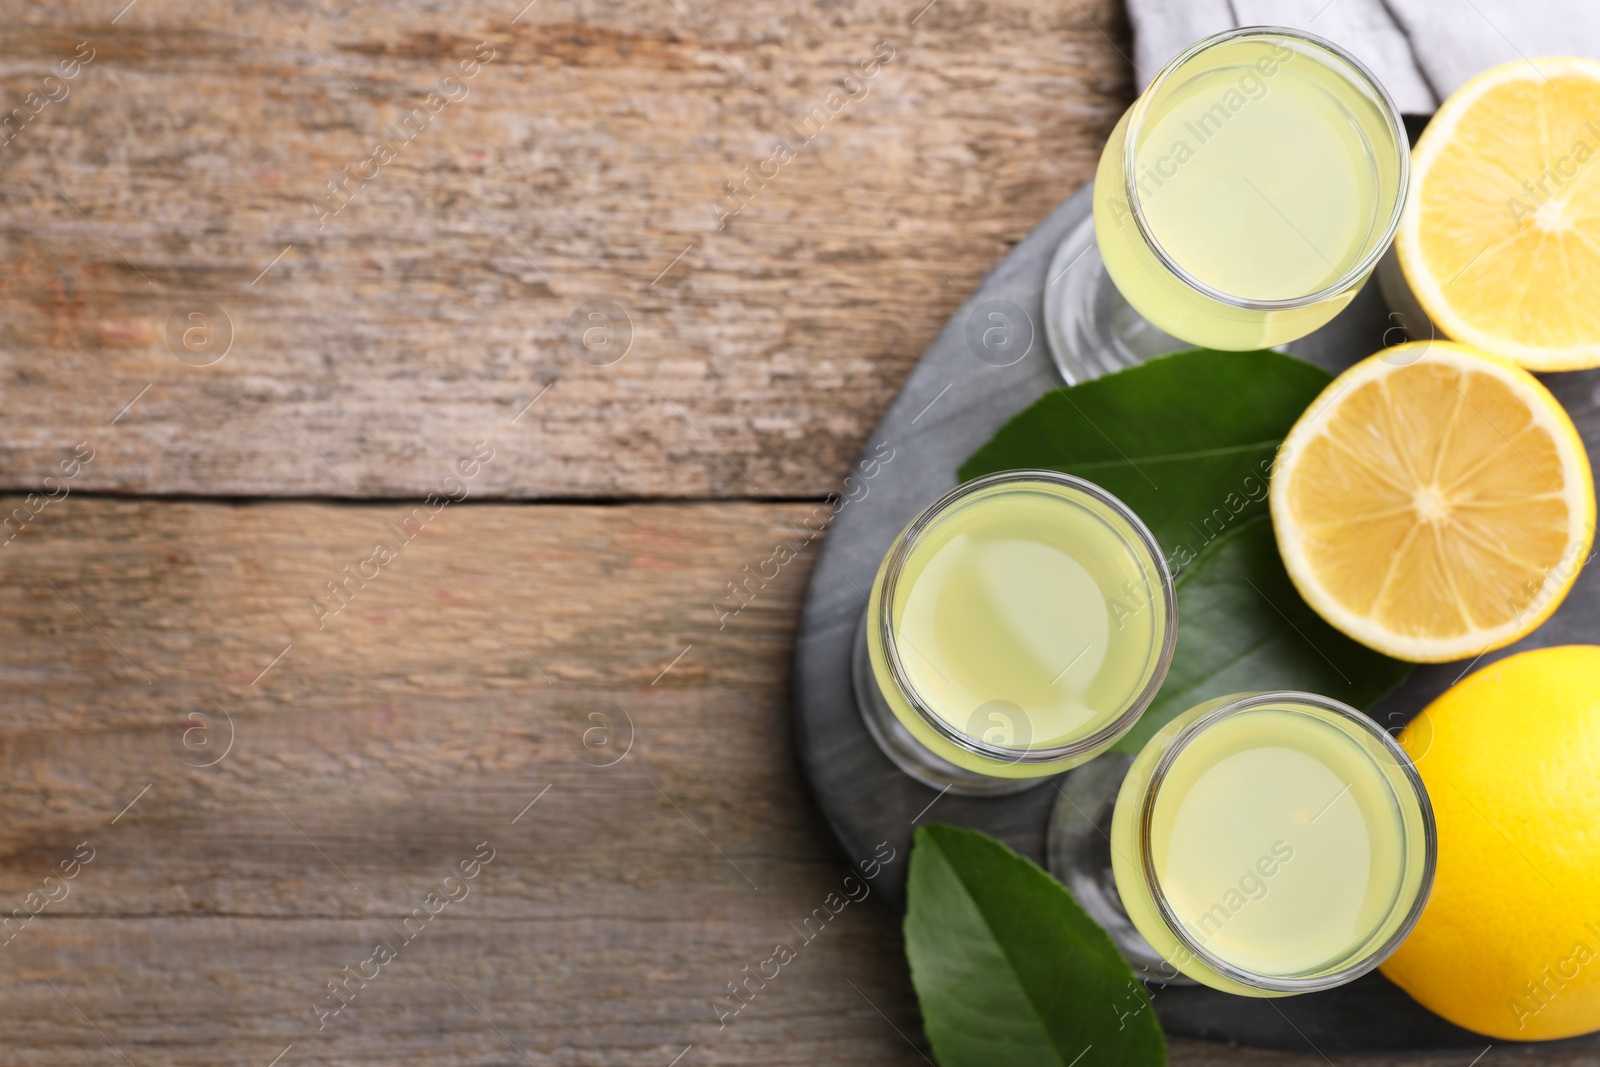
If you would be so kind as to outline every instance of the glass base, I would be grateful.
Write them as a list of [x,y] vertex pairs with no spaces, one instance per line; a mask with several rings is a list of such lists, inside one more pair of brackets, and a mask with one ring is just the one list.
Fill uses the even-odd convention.
[[1047,340],[1055,365],[1067,384],[1075,384],[1141,363],[1153,357],[1195,347],[1158,329],[1127,302],[1110,278],[1096,244],[1092,213],[1069,233],[1058,248],[1050,264],[1044,296],[1044,314]]
[[1148,982],[1177,986],[1197,985],[1163,960],[1141,935],[1126,914],[1117,891],[1111,860],[1111,827],[1117,794],[1134,757],[1123,753],[1109,751],[1073,771],[1057,782],[1059,795],[1047,833],[1047,858],[1050,872],[1068,888],[1090,918],[1106,930],[1135,973]]
[[882,752],[905,773],[930,788],[963,796],[986,797],[1013,795],[1036,787],[1056,776],[1015,779],[985,775],[953,765],[932,752],[902,725],[882,695],[871,666],[867,636],[867,614],[865,610],[857,629],[852,652],[851,673],[857,707],[869,732]]

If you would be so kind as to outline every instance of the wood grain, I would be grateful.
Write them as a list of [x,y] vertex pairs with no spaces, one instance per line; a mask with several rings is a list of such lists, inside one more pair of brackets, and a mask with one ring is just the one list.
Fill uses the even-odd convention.
[[[809,558],[798,560],[721,632],[708,604],[746,560],[762,558],[810,506],[446,507],[320,631],[308,603],[322,583],[368,551],[406,511],[393,505],[243,505],[69,500],[50,507],[0,555],[2,665],[0,903],[19,905],[82,840],[97,850],[63,899],[13,936],[1,994],[12,1008],[0,1025],[9,1063],[103,1063],[114,1057],[85,1016],[137,1064],[265,1063],[292,1042],[288,1063],[513,1062],[512,1042],[535,1063],[664,1065],[691,1043],[695,1063],[879,1063],[912,1054],[866,997],[909,1032],[916,1030],[894,923],[871,899],[847,909],[722,1031],[710,1003],[838,886],[849,867],[809,813],[788,745],[784,702],[789,644]],[[394,929],[483,840],[498,853],[461,899],[403,946]],[[399,947],[398,958],[319,1033],[325,982],[369,956],[378,939]],[[595,706],[611,714],[614,748],[582,742]],[[193,767],[219,751],[230,718],[236,740],[215,767]],[[210,729],[214,748],[181,744],[184,729]],[[630,716],[633,748],[615,766],[600,767],[624,741]]]
[[[504,460],[488,471],[479,493],[499,497],[817,497],[834,490],[915,359],[989,267],[1090,174],[1101,142],[1129,97],[1124,17],[1110,0],[877,0],[848,4],[748,4],[725,0],[540,0],[517,18],[523,0],[477,5],[141,0],[112,22],[125,0],[76,0],[60,10],[12,0],[0,5],[0,98],[17,107],[84,41],[95,57],[0,150],[0,315],[0,486],[30,490],[81,440],[99,450],[80,487],[131,494],[402,497],[429,491],[474,441],[499,436]],[[199,298],[221,306],[233,328],[232,348],[214,366],[191,366],[169,351],[168,322]],[[631,322],[631,350],[609,367],[581,361],[569,341],[568,319],[588,302],[618,304]],[[493,55],[408,143],[391,130],[482,43]],[[333,178],[345,182],[347,205],[325,218],[314,204]],[[363,167],[383,137],[396,158]],[[770,163],[779,138],[794,146],[794,159]],[[548,385],[550,392],[514,427],[508,422]],[[192,363],[220,351],[220,327]]]
[[[894,915],[873,897],[847,907],[807,944],[793,927],[838,888],[850,867],[812,813],[790,749],[787,703],[790,644],[813,549],[807,549],[720,630],[709,604],[748,561],[764,559],[810,510],[809,504],[446,505],[320,630],[310,599],[408,513],[396,504],[145,502],[70,498],[45,508],[0,554],[0,812],[0,914],[22,907],[83,841],[95,851],[62,898],[10,934],[0,978],[0,1035],[10,1064],[118,1063],[109,1040],[136,1065],[264,1063],[293,1044],[282,1064],[514,1063],[593,1064],[664,1067],[691,1044],[681,1064],[921,1064],[919,1023]],[[406,945],[395,928],[486,840],[496,857]],[[784,940],[799,956],[721,1028],[712,1003]],[[398,954],[319,1031],[327,982],[369,957],[380,940]],[[1184,1041],[1173,1046],[1178,1063],[1321,1063]]]

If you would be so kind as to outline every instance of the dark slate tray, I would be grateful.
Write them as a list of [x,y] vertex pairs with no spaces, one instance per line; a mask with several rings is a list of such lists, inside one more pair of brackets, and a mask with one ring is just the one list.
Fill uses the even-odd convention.
[[[1057,791],[1047,786],[1007,798],[944,797],[900,772],[877,749],[858,716],[850,682],[850,647],[877,567],[896,533],[927,504],[956,484],[956,468],[1007,420],[1061,382],[1047,351],[1042,306],[1048,264],[1061,238],[1090,211],[1089,186],[1063,203],[1011,252],[953,317],[924,355],[867,443],[864,460],[841,494],[847,500],[832,523],[812,576],[798,635],[795,671],[795,725],[798,754],[818,805],[851,861],[867,859],[886,840],[900,856],[875,884],[896,907],[902,907],[907,856],[914,824],[939,821],[981,829],[1044,865],[1046,829]],[[1482,1050],[1490,1041],[1433,1016],[1376,972],[1338,990],[1271,1000],[1237,997],[1200,987],[1157,987],[1154,1006],[1168,1032],[1240,1044],[1306,1051]],[[1289,349],[1335,373],[1400,337],[1374,282],[1334,321]],[[1557,614],[1527,640],[1479,660],[1478,667],[1525,648],[1600,641],[1600,572],[1588,567]],[[1465,663],[1419,667],[1406,685],[1370,712],[1381,725],[1399,727],[1464,672]],[[1592,453],[1600,435],[1600,370],[1544,377],[1572,416]],[[985,351],[980,335],[999,314],[1020,338],[1005,367]],[[1600,1047],[1600,1033],[1526,1048]]]

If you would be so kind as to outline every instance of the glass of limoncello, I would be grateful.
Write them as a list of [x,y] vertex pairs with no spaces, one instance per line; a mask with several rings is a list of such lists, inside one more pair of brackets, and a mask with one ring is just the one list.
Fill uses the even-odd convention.
[[857,702],[869,731],[886,754],[905,772],[934,788],[969,795],[997,795],[1025,790],[1104,751],[1132,727],[1163,681],[1175,646],[1176,611],[1171,574],[1154,538],[1137,516],[1111,494],[1080,478],[1050,471],[1024,470],[995,473],[961,485],[932,504],[900,533],[880,565],[858,635],[853,666]]
[[1204,38],[1181,53],[1159,72],[1114,128],[1097,167],[1092,214],[1061,245],[1051,266],[1046,291],[1047,336],[1061,374],[1073,383],[1187,346],[1242,350],[1281,346],[1322,326],[1350,302],[1394,238],[1410,175],[1408,141],[1397,107],[1370,71],[1338,46],[1308,33],[1275,27],[1246,27]]
[[1300,692],[1268,692],[1221,697],[1191,708],[1157,732],[1134,760],[1118,792],[1109,840],[1116,887],[1129,919],[1170,971],[1230,993],[1268,998],[1340,986],[1375,968],[1401,943],[1419,917],[1431,888],[1437,852],[1430,799],[1412,762],[1388,734],[1360,713],[1334,700]]

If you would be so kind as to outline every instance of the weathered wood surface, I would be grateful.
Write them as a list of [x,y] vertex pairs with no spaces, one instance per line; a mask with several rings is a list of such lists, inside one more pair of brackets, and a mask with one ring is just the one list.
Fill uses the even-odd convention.
[[[1129,97],[1125,19],[1111,0],[887,0],[809,5],[702,0],[536,0],[473,5],[135,0],[78,0],[65,6],[0,2],[0,100],[28,120],[0,150],[0,396],[0,486],[29,489],[82,439],[99,449],[80,486],[129,493],[398,497],[432,490],[457,456],[551,389],[509,435],[479,494],[505,497],[820,496],[833,490],[918,355],[987,268],[1090,174],[1101,142]],[[631,350],[610,367],[580,361],[569,341],[569,319],[587,302],[618,304],[631,321]],[[214,366],[190,366],[171,351],[194,299],[219,305],[232,323],[232,348]],[[474,54],[491,58],[454,83],[409,143],[392,128]],[[42,81],[82,43],[94,54],[70,81]],[[327,182],[345,182],[343,210],[323,217]],[[189,363],[211,359],[221,347],[221,325]],[[793,145],[795,158],[772,161],[778,139]],[[381,138],[395,155],[367,164]],[[614,358],[620,333],[589,362]]]
[[[114,1062],[107,1038],[136,1064],[266,1063],[291,1043],[290,1063],[514,1063],[513,1043],[535,1063],[664,1066],[692,1043],[683,1063],[888,1063],[911,1053],[866,997],[909,1033],[916,1028],[895,926],[869,901],[850,907],[723,1031],[710,1004],[840,884],[849,867],[809,811],[790,750],[784,700],[791,637],[809,559],[800,559],[720,633],[708,604],[743,561],[763,558],[810,506],[445,507],[405,546],[383,525],[406,514],[399,505],[236,505],[72,499],[50,506],[0,556],[2,660],[0,902],[9,911],[86,840],[96,852],[60,903],[49,905],[3,949],[0,1032],[8,1063]],[[484,840],[497,852],[469,889],[403,947],[395,928]],[[319,631],[310,599],[382,539],[400,553]],[[319,1033],[327,981],[368,958],[381,939],[399,955]]]
[[[0,812],[0,913],[22,908],[84,841],[94,858],[0,949],[0,1043],[7,1063],[74,1065],[132,1064],[270,1063],[293,1064],[479,1063],[535,1064],[661,1067],[715,1064],[924,1064],[896,919],[873,898],[848,906],[806,945],[792,927],[840,886],[849,866],[811,811],[791,753],[787,701],[790,644],[812,552],[808,549],[720,631],[710,604],[746,562],[762,559],[812,510],[808,504],[446,505],[406,544],[393,532],[410,508],[394,504],[148,502],[71,498],[49,505],[0,554]],[[321,630],[310,600],[381,541],[398,552]],[[711,1004],[785,940],[799,955],[722,1029]],[[420,931],[397,927],[485,840],[496,857]],[[325,983],[368,960],[380,940],[398,953],[322,1030],[314,1005],[332,1006]],[[1183,1041],[1173,1049],[1176,1063],[1322,1063]]]
[[[788,671],[807,553],[720,630],[713,602],[812,509],[809,504],[486,505],[484,497],[818,496],[834,489],[908,368],[984,271],[1083,179],[1130,89],[1124,17],[1109,0],[751,5],[722,0],[480,5],[113,0],[51,4],[0,2],[0,103],[29,110],[0,141],[0,486],[70,497],[0,500],[0,590],[0,914],[47,904],[22,928],[0,926],[0,1041],[6,1064],[633,1064],[925,1064],[895,919],[873,899],[848,907],[723,1029],[711,1004],[839,885],[849,866],[811,811],[789,747]],[[483,42],[494,57],[320,228],[316,196]],[[763,161],[882,40],[895,54],[722,229],[707,204]],[[82,491],[207,496],[473,496],[420,517],[406,505],[97,500]],[[634,335],[625,359],[571,347],[567,320],[586,301],[624,306]],[[409,943],[399,926],[482,841],[496,858]],[[382,941],[399,954],[320,1030],[328,984]],[[235,334],[226,356],[176,343],[194,300],[222,306]],[[1315,1064],[1322,1061],[1175,1042],[1177,1064]],[[399,549],[364,585],[349,579],[382,540]],[[94,53],[69,80],[44,81],[82,42]],[[348,607],[311,607],[328,582],[347,581]],[[496,457],[463,478],[476,441],[492,441]],[[94,854],[65,884],[57,877],[83,842]]]

